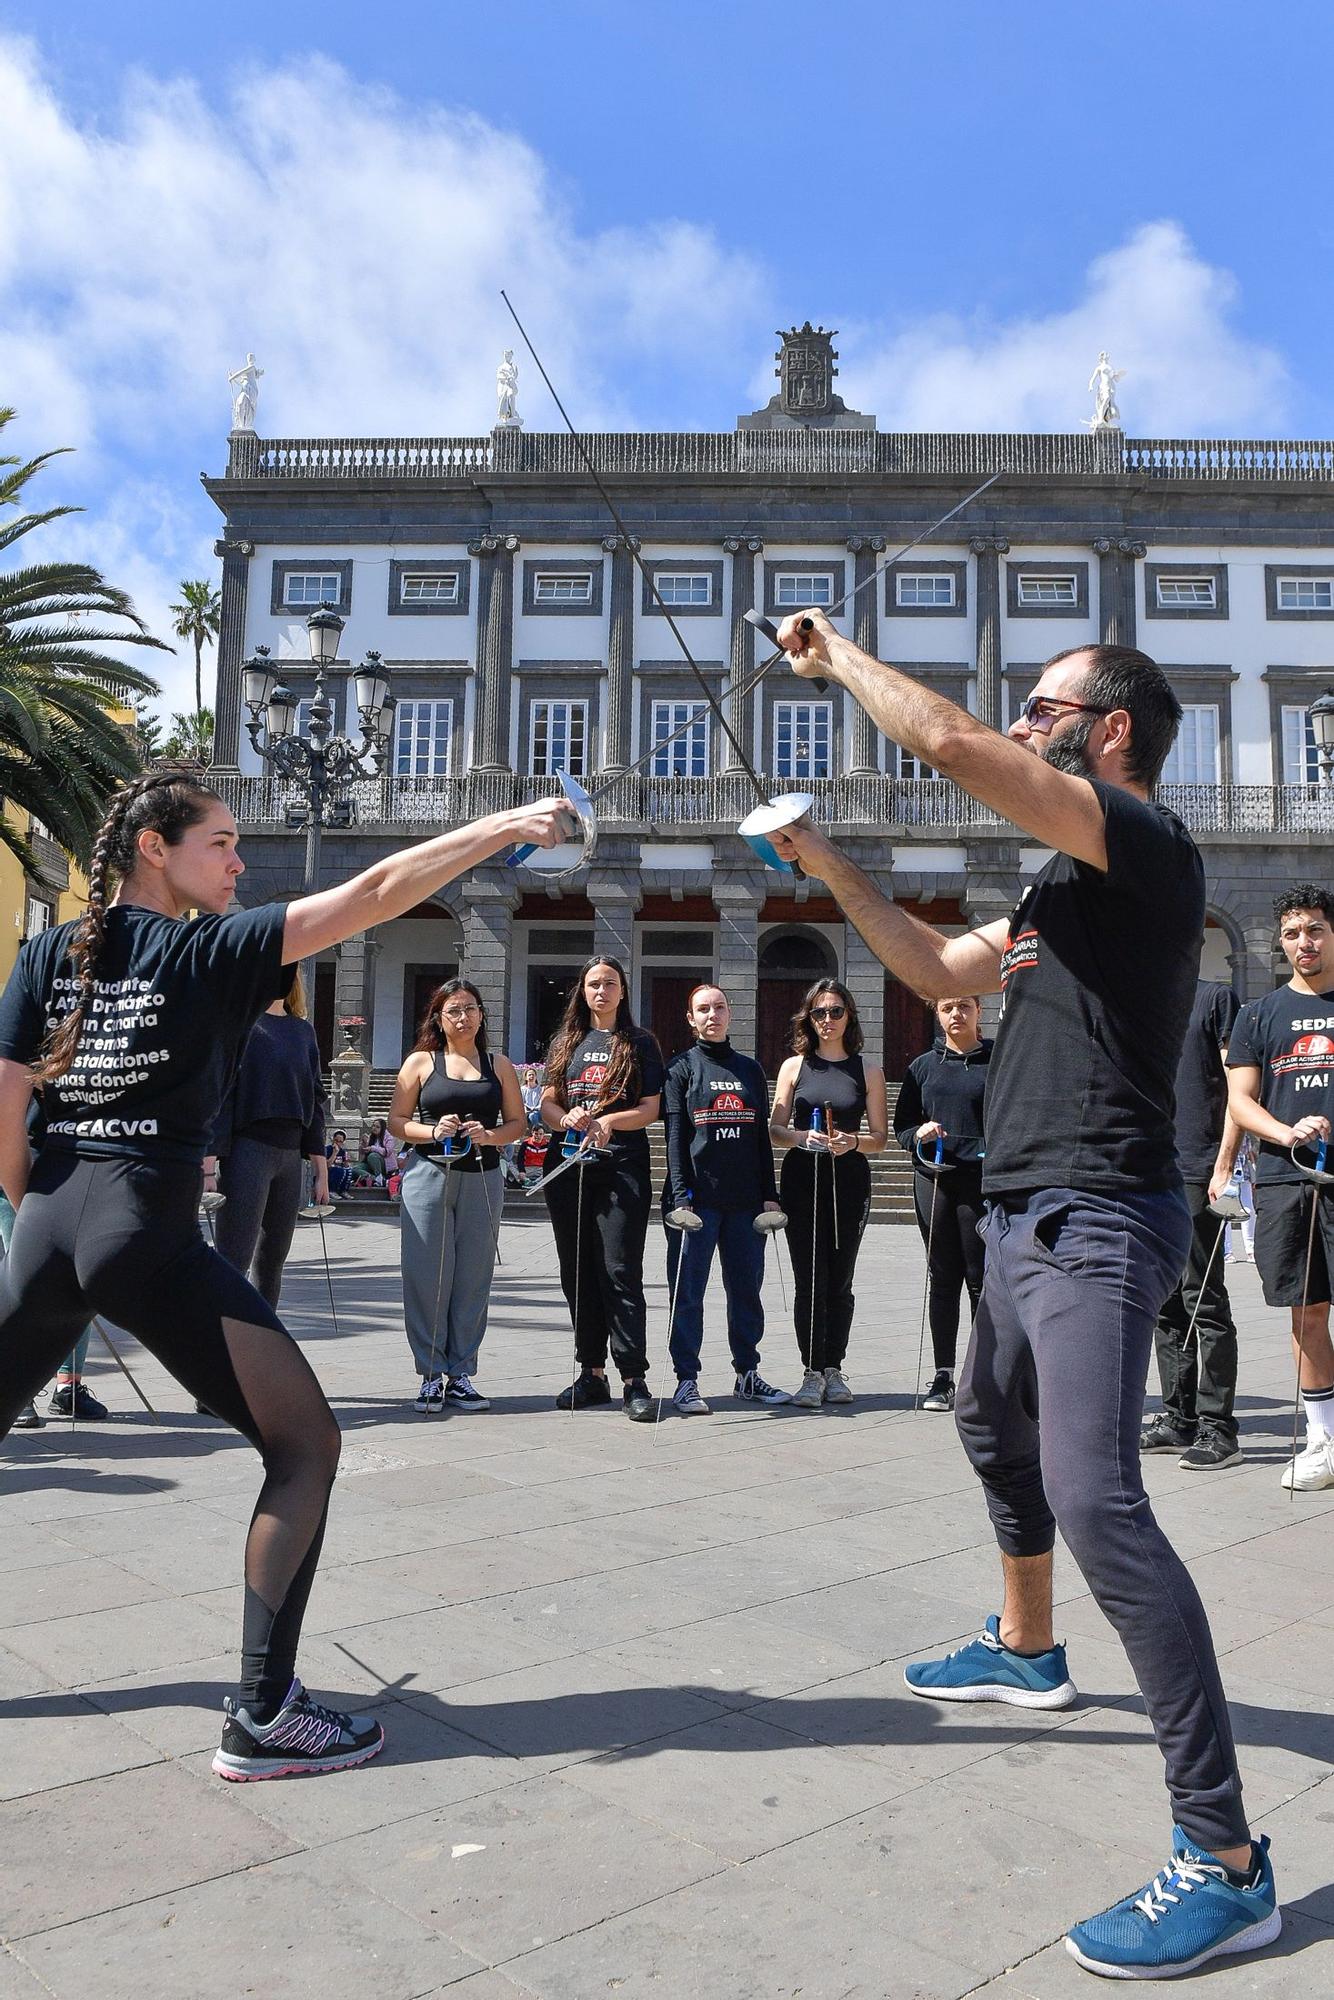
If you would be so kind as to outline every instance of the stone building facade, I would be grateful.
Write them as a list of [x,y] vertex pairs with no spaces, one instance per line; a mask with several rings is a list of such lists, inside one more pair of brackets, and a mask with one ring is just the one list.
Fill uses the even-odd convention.
[[485,991],[493,1040],[519,1058],[538,1053],[575,968],[594,949],[628,964],[638,1015],[676,1046],[686,989],[704,975],[729,989],[737,1039],[775,1065],[795,997],[815,974],[838,971],[859,997],[870,1045],[896,1077],[925,1042],[922,1004],[888,977],[819,886],[762,870],[733,830],[753,798],[634,559],[646,564],[741,743],[774,791],[800,789],[887,892],[948,929],[1005,916],[1042,851],[900,751],[835,687],[822,698],[779,666],[748,695],[737,690],[758,663],[747,609],[837,601],[996,471],[987,491],[852,598],[836,620],[861,643],[1003,728],[1052,652],[1099,638],[1140,643],[1164,664],[1186,707],[1186,723],[1162,790],[1200,839],[1210,890],[1203,968],[1251,997],[1274,983],[1270,900],[1290,879],[1331,879],[1334,791],[1321,783],[1305,709],[1334,679],[1334,444],[1130,439],[1118,431],[1044,435],[884,433],[833,395],[829,337],[806,327],[785,337],[778,397],[727,433],[610,433],[586,439],[636,547],[614,527],[568,436],[504,428],[476,437],[266,439],[234,433],[226,474],[204,481],[224,517],[216,752],[220,781],[241,820],[249,901],[300,887],[303,836],[290,825],[292,797],[259,763],[244,730],[241,666],[262,645],[297,696],[312,692],[304,617],[330,601],[346,620],[335,684],[338,719],[356,734],[346,673],[371,648],[382,655],[398,705],[385,774],[352,788],[350,824],[323,836],[323,880],[338,879],[410,838],[554,788],[557,766],[610,785],[594,867],[560,879],[494,861],[377,935],[354,940],[319,969],[318,1022],[327,1051],[342,1036],[380,1069],[397,1066],[429,985],[460,967]]

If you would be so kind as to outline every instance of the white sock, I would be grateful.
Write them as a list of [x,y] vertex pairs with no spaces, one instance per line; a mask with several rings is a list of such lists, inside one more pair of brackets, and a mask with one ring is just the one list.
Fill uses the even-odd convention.
[[1334,1385],[1322,1388],[1302,1391],[1302,1399],[1306,1414],[1308,1447],[1316,1445],[1323,1439],[1334,1438]]

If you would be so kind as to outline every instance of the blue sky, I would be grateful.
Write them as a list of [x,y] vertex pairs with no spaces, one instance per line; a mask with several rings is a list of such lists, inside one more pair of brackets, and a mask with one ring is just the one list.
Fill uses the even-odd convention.
[[[218,9],[156,0],[0,0],[0,98],[12,135],[0,154],[0,400],[21,408],[20,448],[76,444],[44,486],[89,511],[47,538],[101,561],[158,627],[178,577],[207,573],[217,521],[196,482],[225,452],[226,372],[253,346],[263,367],[261,432],[477,432],[490,426],[506,283],[579,422],[723,428],[770,393],[775,328],[807,316],[839,328],[843,393],[887,428],[1077,428],[1091,406],[1084,386],[1100,345],[1122,366],[1125,423],[1135,434],[1334,434],[1329,335],[1334,233],[1318,86],[1334,41],[1329,7],[1296,0],[1265,12],[1232,0],[920,7],[751,0],[454,4],[226,0]],[[525,369],[519,406],[531,428],[557,421]],[[167,670],[168,706],[182,699],[185,664]]]

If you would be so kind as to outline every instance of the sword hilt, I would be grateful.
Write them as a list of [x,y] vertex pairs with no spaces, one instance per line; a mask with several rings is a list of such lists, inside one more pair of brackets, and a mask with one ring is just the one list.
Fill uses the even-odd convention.
[[[749,623],[776,647],[782,650],[776,625],[757,610],[752,609],[743,614],[745,621]],[[821,695],[828,691],[828,681],[822,677],[810,677],[810,683]],[[814,631],[814,621],[808,618],[803,618],[799,629],[805,632]]]

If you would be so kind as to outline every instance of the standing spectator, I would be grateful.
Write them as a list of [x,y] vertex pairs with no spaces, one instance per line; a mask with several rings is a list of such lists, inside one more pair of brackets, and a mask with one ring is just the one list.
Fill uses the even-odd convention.
[[1295,1362],[1307,1424],[1306,1446],[1284,1470],[1281,1485],[1300,1492],[1334,1488],[1334,1351],[1330,1337],[1331,1279],[1334,1275],[1334,1199],[1302,1176],[1290,1157],[1290,1147],[1329,1138],[1334,1111],[1334,894],[1306,882],[1287,891],[1275,903],[1280,948],[1292,969],[1290,982],[1242,1008],[1233,1030],[1228,1057],[1231,1115],[1260,1141],[1255,1190],[1256,1224],[1254,1251],[1268,1305],[1291,1308]]
[[[759,1371],[759,1349],[765,1324],[761,1297],[766,1243],[753,1225],[761,1212],[779,1212],[768,1118],[768,1086],[757,1060],[734,1050],[729,1038],[730,1005],[721,987],[703,983],[688,996],[687,1019],[696,1040],[667,1067],[664,1095],[668,1166],[662,1205],[668,1223],[667,1274],[672,1305],[671,1356],[678,1383],[672,1402],[681,1415],[710,1413],[698,1387],[705,1295],[715,1250],[719,1253],[727,1305],[728,1338],[738,1398],[770,1405],[787,1404],[789,1396],[765,1382]],[[693,1230],[670,1226],[673,1211],[692,1210],[699,1226]]]
[[1175,1081],[1177,1149],[1193,1226],[1186,1273],[1160,1310],[1154,1334],[1164,1410],[1141,1432],[1140,1449],[1150,1453],[1177,1452],[1183,1469],[1219,1469],[1242,1461],[1234,1407],[1238,1361],[1237,1336],[1227,1293],[1219,1234],[1226,1226],[1211,1214],[1209,1204],[1228,1190],[1242,1133],[1227,1111],[1226,1053],[1239,1004],[1229,985],[1200,980]]
[[770,1128],[774,1144],[786,1149],[780,1182],[794,1272],[796,1338],[805,1366],[803,1382],[791,1401],[798,1408],[817,1409],[824,1403],[845,1404],[854,1400],[843,1371],[855,1306],[852,1281],[870,1206],[870,1169],[865,1154],[883,1152],[888,1139],[887,1102],[883,1069],[863,1059],[863,1033],[852,993],[837,980],[812,986],[793,1020],[793,1054],[780,1066]]
[[407,1336],[421,1381],[415,1407],[424,1413],[487,1410],[490,1402],[473,1383],[486,1326],[503,1197],[500,1151],[523,1131],[522,1097],[513,1063],[488,1051],[483,1000],[473,983],[453,977],[433,993],[415,1045],[399,1071],[390,1112],[390,1131],[413,1147],[402,1176],[400,1248]]
[[[982,1216],[983,1102],[992,1043],[980,1036],[980,1000],[973,995],[939,1000],[934,1007],[940,1031],[934,1047],[913,1061],[902,1083],[895,1109],[895,1138],[914,1161],[914,1202],[919,1228],[928,1250],[927,1294],[935,1374],[921,1406],[925,1411],[946,1412],[953,1410],[961,1292],[967,1288],[971,1320],[980,1299],[984,1270],[984,1248],[977,1228]],[[940,1141],[941,1165],[935,1166],[936,1141]]]
[[[560,1410],[610,1403],[605,1364],[609,1349],[622,1379],[623,1412],[633,1421],[653,1421],[656,1409],[647,1387],[646,1305],[641,1274],[651,1199],[647,1127],[659,1118],[664,1069],[656,1040],[633,1021],[624,970],[618,961],[599,956],[588,961],[576,980],[547,1055],[541,1117],[549,1132],[575,1131],[599,1156],[555,1179],[545,1192],[558,1252],[562,1289],[571,1313],[579,1373],[555,1401]],[[562,1164],[562,1146],[549,1144],[545,1160],[548,1175]]]
[[214,1124],[210,1157],[205,1160],[205,1190],[220,1185],[226,1199],[215,1215],[216,1247],[249,1280],[268,1304],[276,1308],[302,1196],[305,1160],[312,1162],[313,1200],[320,1204],[329,1198],[324,1119],[327,1106],[316,1039],[306,1011],[300,971],[295,971],[287,996],[272,1003],[251,1028],[229,1089]]

